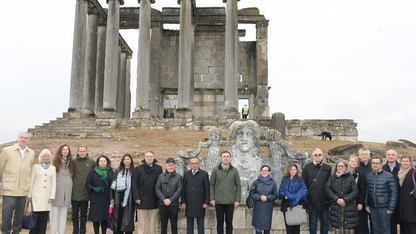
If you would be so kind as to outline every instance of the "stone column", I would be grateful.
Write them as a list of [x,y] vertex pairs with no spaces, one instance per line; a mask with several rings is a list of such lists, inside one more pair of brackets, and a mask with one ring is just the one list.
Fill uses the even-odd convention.
[[194,98],[194,84],[193,59],[194,37],[194,30],[192,10],[192,0],[178,0],[180,3],[180,15],[179,48],[178,80],[178,108],[176,109],[176,113],[175,118],[193,118]]
[[238,69],[239,62],[238,57],[239,49],[238,26],[238,8],[237,4],[238,0],[223,0],[223,2],[226,2],[226,22],[225,45],[225,62],[224,71],[225,69],[224,78],[224,96],[225,100],[222,118],[231,119],[239,119],[238,106],[238,80],[239,78]]
[[103,110],[105,113],[99,114],[99,118],[117,118],[116,106],[117,86],[117,82],[119,67],[119,24],[120,4],[121,0],[107,0],[108,4],[107,27],[106,39],[105,60],[104,86],[103,105]]
[[124,113],[125,115],[125,104],[126,78],[126,69],[127,51],[125,48],[121,48],[120,62],[119,69],[118,83],[117,96],[117,111],[120,118],[125,118]]
[[149,89],[150,81],[149,83],[150,59],[150,40],[151,18],[151,0],[138,0],[140,5],[139,20],[139,38],[138,45],[139,43],[138,53],[137,78],[136,101],[136,106],[135,111],[133,114],[133,118],[150,118],[151,116],[149,106]]
[[94,7],[88,7],[88,19],[86,39],[86,47],[85,70],[84,77],[83,94],[83,98],[82,113],[86,115],[94,116],[95,92],[96,67],[97,51],[97,40],[98,18],[97,9]]
[[149,77],[150,87],[149,94],[150,92],[149,99],[150,114],[153,116],[163,117],[163,103],[164,97],[160,90],[160,68],[162,49],[162,33],[163,27],[161,23],[157,22],[152,22],[151,27],[151,42],[150,65],[150,72]]
[[269,98],[268,75],[268,40],[267,42],[268,36],[268,21],[259,21],[256,26],[257,30],[256,29],[257,38],[256,42],[257,54],[257,92],[256,101],[257,105],[254,106],[254,118],[259,119],[270,119],[269,113],[268,96]]
[[71,71],[70,94],[70,99],[68,111],[71,112],[80,111],[82,107],[83,90],[82,86],[83,86],[85,59],[85,43],[87,22],[88,0],[77,0],[76,3],[75,15],[74,32],[73,40],[72,63]]
[[105,58],[106,36],[106,24],[105,20],[101,19],[100,19],[98,23],[97,50],[96,74],[95,95],[95,113],[98,113],[103,111],[103,102],[104,82],[104,72]]
[[125,118],[130,118],[131,106],[131,92],[130,88],[131,82],[130,83],[131,75],[131,70],[130,72],[131,66],[131,60],[132,56],[131,54],[127,54],[126,67],[126,78],[125,104],[125,112],[124,114]]

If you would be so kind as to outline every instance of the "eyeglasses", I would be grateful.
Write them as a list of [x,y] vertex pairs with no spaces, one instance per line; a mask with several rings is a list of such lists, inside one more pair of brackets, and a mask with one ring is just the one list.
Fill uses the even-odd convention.
[[372,162],[372,164],[373,164],[377,165],[382,163],[378,162]]
[[322,156],[322,154],[314,154],[314,156]]
[[337,165],[337,167],[347,167],[344,165]]

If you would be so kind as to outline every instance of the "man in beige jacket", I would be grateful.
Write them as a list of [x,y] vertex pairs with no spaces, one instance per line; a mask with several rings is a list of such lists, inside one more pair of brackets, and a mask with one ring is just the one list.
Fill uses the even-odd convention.
[[30,137],[30,133],[26,132],[21,132],[19,135],[17,144],[4,148],[0,154],[0,176],[1,186],[0,191],[3,196],[2,217],[2,225],[1,230],[2,234],[18,233],[21,232],[26,199],[30,188],[30,174],[34,159],[34,151],[27,147]]

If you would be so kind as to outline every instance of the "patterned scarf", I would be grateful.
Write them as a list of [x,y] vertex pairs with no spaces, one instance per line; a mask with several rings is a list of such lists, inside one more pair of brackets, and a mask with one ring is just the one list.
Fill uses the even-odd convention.
[[47,162],[41,161],[40,164],[43,169],[47,170],[49,168],[50,164],[50,162]]

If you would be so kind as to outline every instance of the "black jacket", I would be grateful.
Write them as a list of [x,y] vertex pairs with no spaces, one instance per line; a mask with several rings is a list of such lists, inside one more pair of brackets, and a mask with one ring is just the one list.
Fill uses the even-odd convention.
[[158,177],[162,172],[162,167],[156,164],[157,160],[155,159],[152,164],[154,166],[150,167],[145,163],[145,160],[143,160],[141,165],[137,166],[134,170],[132,181],[133,198],[135,202],[138,199],[142,200],[140,205],[136,204],[137,209],[149,210],[150,209],[156,209],[158,206],[158,199],[155,192],[155,187]]
[[374,172],[367,174],[366,179],[366,206],[374,208],[386,208],[391,211],[395,210],[397,199],[397,191],[398,193],[396,182],[392,174],[382,170],[379,172]]
[[[134,218],[135,206],[135,202],[133,201],[132,188],[130,188],[128,199],[127,203],[123,210],[123,212],[119,214],[125,192],[117,192],[113,190],[112,191],[112,196],[114,200],[114,214],[112,219],[111,220],[111,224],[110,228],[115,232],[119,231],[126,232],[133,232],[134,230]],[[116,169],[113,180],[115,180],[120,172],[120,169]],[[118,227],[118,220],[122,218],[121,227]]]
[[[326,185],[326,193],[328,194],[330,205],[330,221],[332,226],[337,229],[354,229],[358,223],[358,215],[356,202],[356,198],[358,195],[358,189],[354,177],[349,173],[345,173],[339,177],[334,174],[331,176]],[[336,202],[340,198],[344,199],[346,206],[342,207]]]
[[401,185],[399,195],[401,203],[399,219],[402,221],[411,222],[416,223],[416,200],[410,193],[414,190],[414,186],[412,178],[412,172],[414,175],[416,179],[416,173],[415,169],[411,169],[404,178],[402,186]]
[[[314,210],[328,210],[329,206],[327,202],[327,195],[325,191],[325,187],[328,180],[331,174],[331,168],[328,164],[322,163],[316,166],[313,162],[309,162],[311,163],[306,164],[302,172],[302,176],[306,185],[308,189],[308,199],[309,209]],[[318,173],[322,166],[321,174],[320,172],[318,179],[317,177],[315,183],[314,180]]]
[[182,176],[179,174],[175,172],[171,173],[165,172],[161,174],[160,174],[156,183],[155,190],[157,197],[158,195],[160,205],[164,205],[164,204],[163,200],[167,198],[171,201],[170,207],[171,206],[178,206],[179,204],[179,199],[182,193],[183,182],[182,181]]

